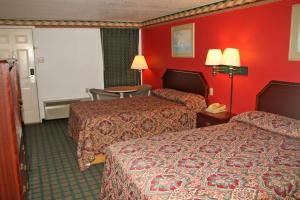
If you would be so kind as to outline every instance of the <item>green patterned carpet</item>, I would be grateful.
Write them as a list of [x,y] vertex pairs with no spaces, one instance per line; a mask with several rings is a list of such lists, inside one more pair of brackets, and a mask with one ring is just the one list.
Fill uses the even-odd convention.
[[30,200],[37,199],[41,200],[48,199],[97,199],[98,195],[103,167],[103,164],[91,167],[83,172],[79,171],[76,159],[76,147],[71,138],[66,135],[67,131],[67,120],[52,120],[50,121],[45,121],[41,124],[29,125],[25,126],[24,130],[26,134],[26,138],[28,157],[28,163],[30,166],[30,170],[29,174],[30,178],[30,190],[28,196]]

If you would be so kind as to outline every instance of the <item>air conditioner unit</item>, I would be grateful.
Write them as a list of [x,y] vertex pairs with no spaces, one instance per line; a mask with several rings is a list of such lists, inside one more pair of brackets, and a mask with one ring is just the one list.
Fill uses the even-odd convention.
[[74,99],[72,100],[68,100],[50,101],[46,101],[44,102],[45,118],[47,120],[55,119],[68,118],[69,116],[69,112],[70,104],[73,103],[81,101],[86,101],[90,99]]

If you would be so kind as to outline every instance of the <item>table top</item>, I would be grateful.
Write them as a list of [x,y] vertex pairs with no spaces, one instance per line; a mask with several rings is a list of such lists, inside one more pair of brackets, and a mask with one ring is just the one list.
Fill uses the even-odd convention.
[[103,89],[108,92],[118,93],[133,92],[138,90],[138,86],[116,86],[114,87],[110,87]]

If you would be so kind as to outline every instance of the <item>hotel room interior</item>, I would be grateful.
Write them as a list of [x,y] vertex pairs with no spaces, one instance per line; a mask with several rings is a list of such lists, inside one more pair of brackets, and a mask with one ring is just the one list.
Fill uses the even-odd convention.
[[293,200],[300,199],[300,0],[91,0],[87,1],[73,0],[29,0],[25,1],[11,0],[1,0],[0,9],[0,200],[92,199],[115,200],[169,200],[224,199],[241,200],[272,199]]

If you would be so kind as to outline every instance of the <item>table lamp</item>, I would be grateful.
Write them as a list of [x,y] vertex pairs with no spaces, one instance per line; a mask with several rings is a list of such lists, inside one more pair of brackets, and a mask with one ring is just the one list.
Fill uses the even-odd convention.
[[131,68],[131,69],[135,69],[140,71],[140,74],[141,80],[140,84],[142,84],[142,70],[144,69],[148,69],[148,66],[145,59],[143,55],[136,55],[132,63]]

